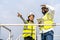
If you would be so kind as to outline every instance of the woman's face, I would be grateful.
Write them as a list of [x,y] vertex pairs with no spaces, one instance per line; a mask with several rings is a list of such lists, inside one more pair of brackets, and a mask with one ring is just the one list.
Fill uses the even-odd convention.
[[32,14],[29,18],[30,21],[33,21],[34,20],[34,16]]

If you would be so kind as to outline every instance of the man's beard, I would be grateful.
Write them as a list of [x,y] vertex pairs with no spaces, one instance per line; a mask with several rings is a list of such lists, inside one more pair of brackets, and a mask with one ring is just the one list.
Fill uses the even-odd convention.
[[44,16],[46,13],[46,11],[41,13],[43,13]]

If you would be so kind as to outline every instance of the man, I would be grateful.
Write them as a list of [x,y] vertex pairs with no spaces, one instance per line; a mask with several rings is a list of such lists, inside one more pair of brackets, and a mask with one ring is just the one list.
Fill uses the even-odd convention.
[[[43,16],[41,19],[38,19],[39,23],[40,24],[51,24],[47,26],[47,25],[39,25],[41,32],[42,30],[41,36],[41,40],[53,40],[53,33],[54,35],[53,29],[53,25],[51,25],[55,22],[53,22],[54,14],[54,8],[48,5],[42,5],[41,4],[42,8],[41,7]],[[39,20],[40,20],[41,21],[39,21]]]
[[[26,25],[24,27],[23,34],[24,40],[35,40],[36,35],[35,34],[35,26],[31,25],[26,26]],[[28,16],[28,20],[25,21],[25,20],[20,13],[18,13],[18,17],[20,17],[23,21],[25,24],[29,24],[34,24],[34,20],[33,22],[35,16],[34,15],[32,11]]]

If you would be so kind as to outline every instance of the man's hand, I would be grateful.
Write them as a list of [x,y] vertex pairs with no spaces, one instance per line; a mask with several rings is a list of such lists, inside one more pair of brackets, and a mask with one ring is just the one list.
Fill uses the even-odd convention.
[[[40,18],[36,20],[38,21],[38,24],[43,24],[43,20],[44,19]],[[38,25],[39,27],[43,27],[43,25]]]
[[16,16],[20,17],[23,15],[18,12],[18,15]]

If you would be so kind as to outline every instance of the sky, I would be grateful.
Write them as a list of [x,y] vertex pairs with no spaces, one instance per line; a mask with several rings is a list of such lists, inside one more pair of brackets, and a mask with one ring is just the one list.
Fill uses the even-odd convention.
[[[37,23],[37,20],[35,19],[43,17],[42,16],[41,10],[41,6],[39,5],[46,4],[53,6],[55,9],[54,22],[56,23],[60,23],[60,0],[0,0],[0,24],[23,24],[23,21],[19,18],[17,16],[17,12],[20,12],[23,16],[25,19],[26,20],[28,16],[28,15],[30,12],[34,12],[35,17],[34,22]],[[10,27],[6,26],[8,28],[12,30],[13,38],[13,40],[15,40],[21,33],[22,35],[23,27],[24,26],[8,26]],[[6,40],[8,37],[8,31],[2,27],[0,28],[1,32],[0,35],[1,33],[0,38],[2,38],[4,40]],[[55,35],[60,35],[60,30],[59,32],[60,28],[59,26],[55,26],[54,31]],[[55,39],[56,40],[57,40],[57,38]],[[39,33],[39,30],[38,31]],[[59,40],[60,39],[58,39],[58,40]]]

